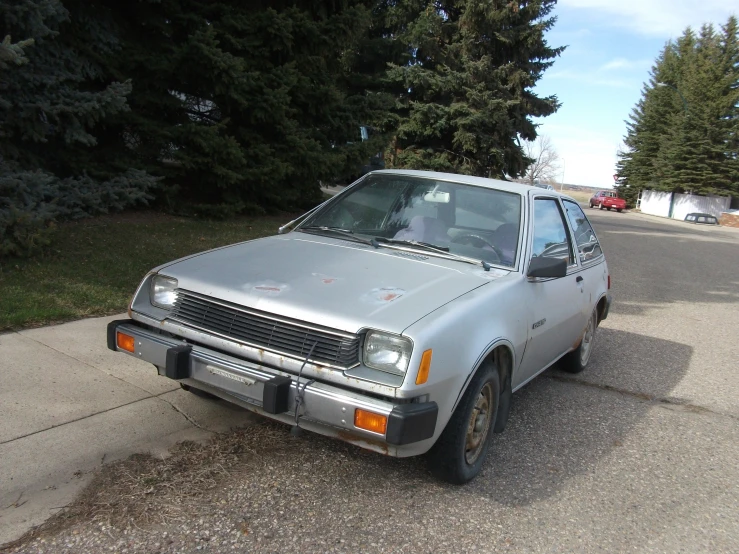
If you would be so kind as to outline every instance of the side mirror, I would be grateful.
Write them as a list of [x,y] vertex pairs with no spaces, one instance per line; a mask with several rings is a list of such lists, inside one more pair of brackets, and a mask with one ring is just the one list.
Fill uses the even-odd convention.
[[533,278],[560,278],[566,276],[567,270],[567,260],[563,258],[547,257],[538,256],[531,259],[526,277]]

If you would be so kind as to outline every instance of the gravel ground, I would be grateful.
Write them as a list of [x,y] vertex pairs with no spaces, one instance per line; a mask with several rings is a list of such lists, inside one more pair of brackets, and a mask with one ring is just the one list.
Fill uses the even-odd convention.
[[[7,550],[14,553],[143,552],[468,552],[737,552],[739,538],[739,375],[731,361],[735,354],[736,309],[737,250],[730,237],[715,241],[702,230],[694,232],[628,214],[590,214],[604,243],[620,301],[599,331],[591,368],[576,378],[550,370],[515,395],[508,429],[496,438],[481,475],[463,488],[442,484],[430,477],[422,458],[394,460],[309,433],[295,440],[287,428],[260,421],[233,436],[215,438],[226,450],[209,445],[201,463],[225,459],[223,471],[205,471],[196,460],[172,454],[182,472],[162,472],[187,483],[187,471],[206,475],[208,485],[194,491],[172,486],[168,476],[149,494],[129,494],[142,504],[121,520],[126,504],[107,511],[94,510],[106,487],[97,485],[75,516]],[[110,465],[108,487],[130,482],[139,492],[152,476],[151,465],[137,477],[135,467]]]

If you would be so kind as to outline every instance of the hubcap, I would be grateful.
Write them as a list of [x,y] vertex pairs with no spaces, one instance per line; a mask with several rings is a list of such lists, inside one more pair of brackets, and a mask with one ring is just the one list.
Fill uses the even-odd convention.
[[596,313],[594,311],[590,318],[582,340],[580,352],[580,360],[581,366],[585,366],[588,362],[591,354],[596,325]]
[[468,464],[472,464],[476,462],[482,451],[491,424],[492,412],[494,408],[492,387],[490,383],[486,383],[483,387],[479,394],[468,423],[465,446],[465,459]]

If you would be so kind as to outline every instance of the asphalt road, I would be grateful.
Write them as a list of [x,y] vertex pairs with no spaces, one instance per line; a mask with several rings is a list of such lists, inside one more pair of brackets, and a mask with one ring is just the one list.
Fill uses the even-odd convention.
[[515,395],[508,429],[496,438],[482,474],[464,488],[436,483],[419,459],[389,459],[313,435],[293,441],[290,448],[259,458],[194,508],[195,515],[185,523],[123,533],[88,524],[24,547],[24,551],[160,551],[173,552],[220,551],[475,552],[737,552],[739,542],[739,315],[739,231],[700,227],[640,215],[588,210],[609,261],[614,301],[609,318],[599,328],[590,367],[577,377],[549,370]]

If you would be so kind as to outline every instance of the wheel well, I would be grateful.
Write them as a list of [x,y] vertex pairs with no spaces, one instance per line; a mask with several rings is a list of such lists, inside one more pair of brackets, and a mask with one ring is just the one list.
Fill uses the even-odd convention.
[[512,390],[511,384],[513,365],[513,358],[512,351],[507,347],[502,345],[495,348],[491,355],[499,373],[500,391],[500,396],[494,431],[499,434],[504,430],[509,416],[511,404]]
[[495,348],[487,357],[486,361],[493,361],[499,372],[501,391],[505,391],[507,387],[510,387],[510,383],[512,372],[512,354],[509,348],[502,345]]
[[468,377],[454,404],[454,409],[456,409],[460,400],[465,392],[467,387],[477,372],[488,363],[494,363],[498,371],[501,391],[502,392],[510,389],[512,373],[512,366],[513,354],[509,347],[504,345],[499,345],[489,352],[479,365]]
[[598,324],[603,320],[603,315],[604,315],[607,303],[607,299],[604,295],[599,301],[597,305],[597,310],[598,318],[597,316]]
[[489,352],[476,369],[469,376],[467,381],[464,386],[460,391],[453,408],[452,412],[458,408],[459,403],[472,379],[477,372],[488,363],[494,363],[498,371],[500,388],[501,400],[496,421],[496,432],[501,432],[505,426],[508,416],[512,392],[511,383],[513,367],[513,353],[509,346],[503,345],[499,345]]

